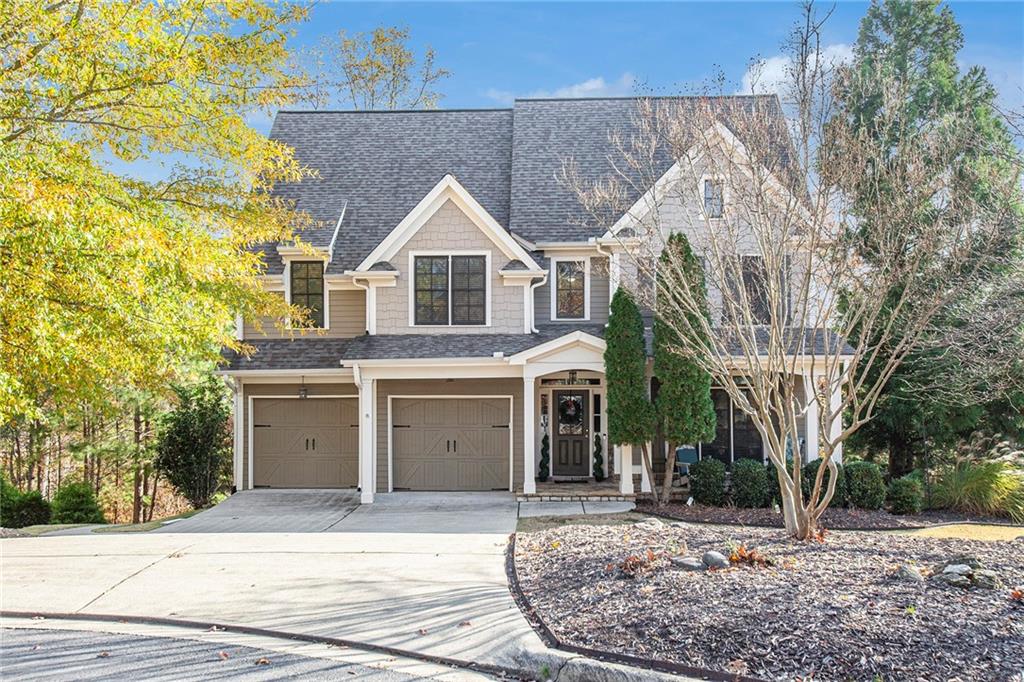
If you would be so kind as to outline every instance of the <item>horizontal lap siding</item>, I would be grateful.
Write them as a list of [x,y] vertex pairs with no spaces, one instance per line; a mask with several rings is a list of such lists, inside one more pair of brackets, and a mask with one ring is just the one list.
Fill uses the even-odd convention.
[[388,397],[392,395],[441,397],[448,396],[496,395],[511,395],[513,399],[512,412],[513,445],[512,462],[513,483],[517,484],[523,480],[523,435],[522,406],[523,384],[522,379],[467,379],[459,380],[377,380],[376,385],[377,415],[377,492],[388,492]]
[[[243,409],[245,413],[242,426],[243,430],[242,469],[242,489],[247,489],[249,482],[249,423],[251,416],[249,412],[249,398],[263,396],[297,396],[300,387],[299,383],[263,384],[243,384]],[[339,396],[357,395],[358,391],[353,383],[319,383],[317,384],[305,384],[309,397],[330,395]]]
[[[308,331],[304,334],[311,337],[320,336],[331,338],[348,338],[365,334],[366,318],[365,291],[360,290],[330,290],[328,295],[330,312],[329,317],[330,328],[321,335],[314,331]],[[244,339],[279,338],[288,336],[289,332],[277,328],[273,319],[268,317],[261,320],[262,329],[258,330],[254,324],[247,320],[244,324]]]

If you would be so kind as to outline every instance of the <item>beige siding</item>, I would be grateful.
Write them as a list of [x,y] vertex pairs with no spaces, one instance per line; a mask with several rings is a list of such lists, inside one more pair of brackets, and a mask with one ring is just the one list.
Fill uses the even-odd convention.
[[[498,273],[509,261],[488,237],[452,202],[448,201],[431,217],[390,261],[400,272],[395,287],[382,287],[377,290],[377,334],[398,334],[421,333],[441,334],[456,333],[523,333],[523,291],[520,285],[505,285]],[[491,323],[490,327],[442,326],[419,327],[410,325],[410,253],[417,251],[434,252],[440,254],[456,251],[485,251],[491,253],[491,268],[490,277]]]
[[[330,328],[323,333],[323,337],[348,338],[364,334],[366,317],[365,294],[363,290],[335,290],[329,290],[328,299]],[[272,318],[263,318],[262,323],[262,330],[257,330],[256,326],[246,320],[244,327],[244,339],[277,338],[287,336],[289,332],[276,328]],[[319,335],[313,331],[300,332],[305,335]]]
[[[608,319],[609,305],[609,266],[607,257],[590,257],[590,318],[588,323],[606,323]],[[546,282],[534,290],[534,304],[536,324],[579,324],[580,320],[552,320],[551,289],[554,279],[549,267],[549,276]]]
[[[299,383],[261,384],[243,384],[243,405],[244,415],[242,427],[243,440],[242,459],[242,489],[247,488],[249,479],[248,461],[249,453],[249,398],[263,396],[297,396],[300,387]],[[337,396],[357,395],[358,391],[353,383],[318,383],[305,385],[310,396],[338,395]]]
[[416,396],[435,396],[510,395],[513,399],[512,426],[513,440],[512,468],[514,485],[521,485],[523,473],[523,450],[522,395],[523,383],[521,379],[467,379],[463,380],[380,380],[376,381],[377,407],[377,492],[388,492],[388,452],[388,398],[393,395]]

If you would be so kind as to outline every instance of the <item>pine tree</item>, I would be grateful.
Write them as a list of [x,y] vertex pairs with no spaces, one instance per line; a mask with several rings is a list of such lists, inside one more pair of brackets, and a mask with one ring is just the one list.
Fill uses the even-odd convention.
[[[643,321],[639,310],[631,295],[624,288],[619,288],[613,297],[610,308],[611,314],[605,336],[606,346],[604,357],[607,385],[607,410],[609,442],[616,445],[640,446],[642,450],[643,464],[653,485],[653,476],[647,443],[653,439],[655,430],[655,410],[648,397],[646,371],[646,359]],[[656,487],[652,486],[652,495],[658,500]],[[630,471],[622,470],[623,477],[633,475]]]
[[[670,495],[676,448],[683,444],[695,444],[712,440],[715,432],[716,417],[711,396],[711,375],[685,355],[686,337],[691,334],[702,334],[700,322],[691,315],[672,320],[671,315],[680,315],[677,306],[665,305],[660,307],[654,325],[654,373],[660,383],[655,407],[658,423],[669,446],[666,458],[662,500],[667,501]],[[689,286],[700,292],[704,301],[703,314],[707,316],[706,290],[701,263],[694,254],[686,237],[679,232],[670,237],[661,257],[662,265],[674,264],[673,268],[662,267],[663,272],[671,272],[676,276],[685,276],[689,281]]]

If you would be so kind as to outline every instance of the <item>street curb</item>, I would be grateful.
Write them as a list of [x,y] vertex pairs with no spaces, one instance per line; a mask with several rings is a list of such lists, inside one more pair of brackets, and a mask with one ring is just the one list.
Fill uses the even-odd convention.
[[544,643],[550,648],[584,657],[583,659],[570,659],[559,671],[557,682],[572,680],[610,680],[625,682],[642,682],[654,679],[678,679],[679,674],[690,678],[718,682],[767,682],[762,679],[711,669],[701,668],[658,659],[647,659],[614,652],[587,648],[562,642],[547,625],[530,603],[520,584],[515,563],[516,533],[510,535],[506,553],[506,571],[510,592],[524,616]]
[[249,626],[161,617],[127,616],[111,614],[38,612],[2,610],[0,618],[18,618],[36,620],[48,619],[66,621],[128,623],[176,627],[187,629],[241,634],[335,646],[417,660],[428,663],[492,675],[504,679],[521,680],[531,682],[544,682],[533,672],[502,666],[469,662],[441,656],[436,656],[387,646],[372,644],[346,639],[282,631]]

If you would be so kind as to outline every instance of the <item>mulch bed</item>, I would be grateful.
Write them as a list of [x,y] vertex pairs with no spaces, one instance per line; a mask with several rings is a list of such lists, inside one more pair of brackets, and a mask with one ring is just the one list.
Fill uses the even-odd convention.
[[[824,544],[791,542],[776,530],[653,521],[622,525],[568,525],[517,535],[514,559],[520,585],[532,608],[559,640],[571,645],[774,680],[1009,680],[1019,675],[1024,655],[1024,601],[1011,599],[1011,587],[1024,585],[1024,541],[992,543],[919,537],[888,533],[851,532],[828,536]],[[970,554],[1001,575],[1004,587],[993,589],[950,587],[933,580],[913,582],[892,577],[899,564],[910,563],[925,569],[958,554]],[[774,566],[688,572],[672,565],[666,555],[700,557],[707,549],[724,552],[729,542],[746,543],[773,559]],[[650,549],[657,557],[633,578],[619,568],[627,556],[645,556]]]
[[[827,508],[819,525],[831,530],[858,530],[914,528],[944,524],[969,522],[1007,524],[1008,519],[964,514],[950,511],[932,510],[915,515],[895,515],[883,510],[871,511],[848,508]],[[647,500],[637,502],[638,511],[658,514],[685,521],[706,523],[783,528],[782,514],[768,508],[712,507],[672,503],[659,507]]]

